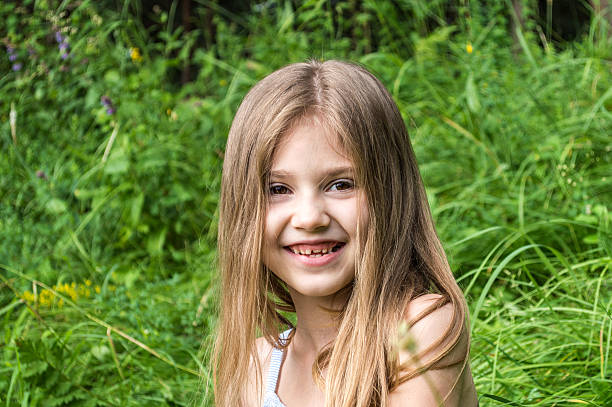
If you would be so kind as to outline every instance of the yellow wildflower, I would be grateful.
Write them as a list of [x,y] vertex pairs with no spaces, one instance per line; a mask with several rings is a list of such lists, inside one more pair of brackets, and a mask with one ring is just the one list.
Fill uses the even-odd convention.
[[466,50],[468,54],[472,54],[473,52],[473,47],[471,43],[469,41],[466,46]]
[[41,292],[39,296],[39,300],[40,304],[44,306],[49,307],[53,304],[55,297],[55,295],[50,291],[45,289]]
[[[65,303],[64,299],[56,296],[55,293],[56,292],[69,297],[72,301],[76,302],[80,298],[90,298],[92,294],[92,290],[97,294],[101,294],[101,289],[99,285],[93,286],[93,283],[89,280],[85,280],[85,284],[78,284],[74,282],[57,285],[53,285],[51,289],[43,289],[39,292],[38,297],[30,291],[25,291],[21,294],[21,298],[31,304],[37,301],[42,306],[50,308],[53,306],[63,307]],[[115,286],[111,286],[110,289],[114,290]]]
[[170,121],[176,121],[178,117],[177,114],[174,110],[168,108],[166,112],[169,117]]
[[133,62],[141,62],[142,60],[142,56],[141,56],[139,48],[135,47],[131,47],[133,48],[130,48],[130,58],[131,58]]
[[23,299],[28,302],[31,303],[35,302],[35,298],[34,294],[29,291],[25,291],[22,296]]

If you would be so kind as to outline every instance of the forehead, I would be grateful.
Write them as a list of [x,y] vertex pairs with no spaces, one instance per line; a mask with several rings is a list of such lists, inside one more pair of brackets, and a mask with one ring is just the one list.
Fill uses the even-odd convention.
[[344,166],[353,167],[353,163],[347,152],[342,146],[340,137],[323,124],[317,119],[309,118],[300,121],[293,125],[280,139],[274,151],[272,158],[272,170],[287,167],[298,167],[302,165],[331,166],[343,165]]

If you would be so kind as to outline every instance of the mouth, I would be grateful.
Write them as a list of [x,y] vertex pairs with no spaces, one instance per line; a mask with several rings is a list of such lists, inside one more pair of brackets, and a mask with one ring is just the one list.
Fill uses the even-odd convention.
[[326,242],[314,244],[296,244],[283,247],[294,254],[302,256],[309,258],[317,258],[332,254],[342,249],[345,244],[344,242],[330,241],[331,242]]

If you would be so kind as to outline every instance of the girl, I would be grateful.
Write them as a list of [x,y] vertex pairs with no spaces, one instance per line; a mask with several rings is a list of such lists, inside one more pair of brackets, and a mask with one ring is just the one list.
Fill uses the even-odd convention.
[[216,406],[324,406],[328,407],[371,406],[475,406],[477,402],[468,361],[469,340],[465,301],[452,275],[434,228],[416,161],[399,110],[380,81],[363,68],[343,61],[295,63],[268,75],[248,93],[237,112],[229,134],[223,170],[218,241],[222,283],[221,308],[214,364]]

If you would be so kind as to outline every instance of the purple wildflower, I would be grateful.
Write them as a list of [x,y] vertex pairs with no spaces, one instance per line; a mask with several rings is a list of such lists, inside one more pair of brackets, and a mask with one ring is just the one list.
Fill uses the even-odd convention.
[[68,58],[69,56],[69,54],[67,53],[62,53],[61,55],[61,59],[64,60]]
[[101,102],[104,107],[106,107],[106,113],[109,115],[113,115],[116,111],[115,107],[113,105],[111,100],[108,96],[104,95],[101,98]]
[[40,170],[37,170],[36,172],[36,176],[41,179],[45,179],[46,181],[47,177],[47,176],[44,171]]
[[12,62],[16,61],[17,60],[17,56],[13,47],[9,46],[7,46],[6,49],[9,56],[9,60]]
[[64,42],[64,38],[61,34],[60,31],[56,31],[55,34],[55,38],[58,43],[62,43]]
[[13,71],[17,71],[21,70],[22,66],[23,66],[22,63],[18,63],[20,62],[16,63],[12,65],[12,69]]
[[58,45],[59,50],[64,51],[64,50],[68,50],[69,48],[69,44],[67,42],[63,42]]

